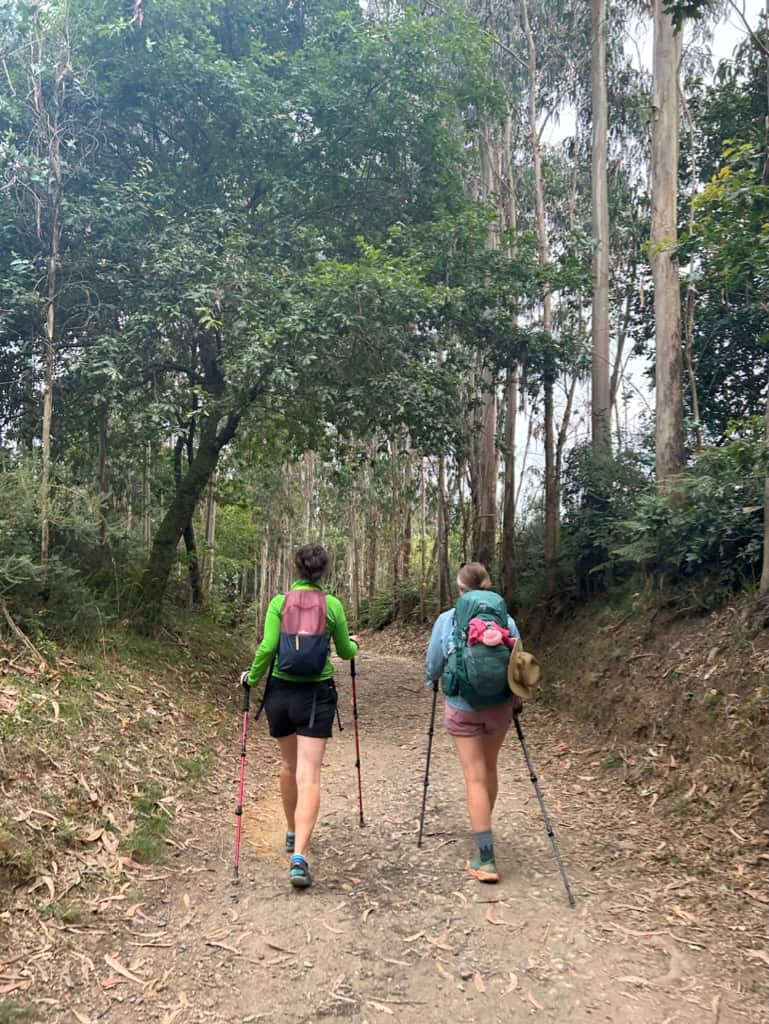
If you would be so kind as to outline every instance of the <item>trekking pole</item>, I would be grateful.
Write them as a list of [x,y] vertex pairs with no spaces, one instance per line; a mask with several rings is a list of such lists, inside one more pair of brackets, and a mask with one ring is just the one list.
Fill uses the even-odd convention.
[[237,819],[235,845],[233,877],[233,884],[238,884],[239,878],[239,866],[243,809],[245,774],[247,725],[250,702],[250,685],[243,682],[242,725],[242,734],[240,758],[240,775],[237,806],[235,812]]
[[425,773],[423,794],[418,837],[417,846],[421,848],[424,823],[427,794],[429,782],[429,771],[434,731],[434,728],[438,690],[438,680],[433,680],[432,685],[433,692],[430,722],[428,733],[428,741]]
[[355,766],[357,770],[358,791],[359,801],[359,823],[360,827],[364,826],[363,806],[360,751],[356,686],[356,679],[355,658],[350,659],[350,668],[352,687],[352,698],[355,739],[356,757]]
[[517,712],[513,717],[515,727],[525,758],[546,827],[547,834],[550,839],[563,882],[567,894],[569,905],[573,907],[575,903],[575,899],[572,893],[561,857],[557,841],[545,807],[543,799],[538,783],[538,779],[533,766],[525,743]]

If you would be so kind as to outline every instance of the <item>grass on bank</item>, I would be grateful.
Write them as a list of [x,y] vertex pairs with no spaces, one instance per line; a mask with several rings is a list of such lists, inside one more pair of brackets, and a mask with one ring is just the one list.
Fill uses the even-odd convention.
[[[57,860],[56,897],[68,874],[60,863],[71,852],[117,866],[121,855],[140,863],[159,862],[167,856],[177,810],[209,771],[218,739],[230,735],[233,720],[226,712],[234,678],[251,656],[251,643],[198,616],[183,621],[184,634],[166,631],[156,640],[145,639],[120,628],[103,631],[94,645],[69,649],[53,644],[39,645],[51,668],[46,674],[38,673],[36,664],[26,664],[10,641],[0,648],[0,715],[0,900],[7,899],[23,883],[52,874],[51,861]],[[66,900],[78,899],[83,887],[76,883]],[[46,889],[34,894],[45,903]]]

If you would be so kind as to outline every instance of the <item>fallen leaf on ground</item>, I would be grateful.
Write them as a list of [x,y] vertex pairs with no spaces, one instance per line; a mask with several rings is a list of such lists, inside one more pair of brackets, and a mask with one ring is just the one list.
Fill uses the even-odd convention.
[[7,994],[16,990],[28,987],[32,983],[27,980],[18,980],[2,986],[0,986],[0,994]]
[[184,1010],[189,1004],[187,999],[186,992],[180,992],[180,999],[179,1004],[162,1018],[161,1024],[173,1024],[173,1022]]
[[498,926],[505,926],[509,925],[509,922],[504,921],[495,917],[493,913],[492,909],[489,905],[485,913],[485,918],[490,924]]
[[55,892],[54,883],[52,877],[48,875],[40,876],[27,890],[27,893],[30,894],[42,886],[45,885],[49,893],[50,900],[54,900],[55,896]]
[[79,1011],[72,1007],[69,1007],[69,1010],[78,1021],[82,1024],[93,1024],[92,1019],[85,1014]]
[[539,1010],[544,1010],[543,1005],[538,1002],[530,991],[527,994],[528,1001],[530,1002],[532,1006]]
[[142,864],[134,860],[130,857],[119,857],[119,863],[123,869],[141,871],[148,871],[152,870],[152,865]]
[[407,937],[403,937],[402,941],[408,943],[415,941],[420,938],[424,937],[424,931],[422,930],[412,935]]
[[444,967],[439,961],[435,961],[436,969],[441,976],[448,980],[453,982],[454,978],[452,974],[444,968]]
[[328,924],[324,921],[320,923],[329,931],[336,934],[344,934],[343,929],[339,929],[332,926]]
[[511,993],[517,990],[518,986],[518,978],[516,974],[510,971],[509,976],[509,982],[507,987],[505,991],[505,995]]
[[762,961],[765,965],[769,966],[769,954],[762,950],[754,949],[748,949],[744,952],[746,956]]
[[113,976],[103,979],[100,983],[101,987],[105,989],[128,983],[128,978],[117,976]]
[[206,941],[206,946],[223,949],[236,955],[242,955],[240,950],[223,942],[217,941]]
[[145,980],[131,971],[112,956],[105,954],[104,959],[108,966],[121,975],[129,980],[138,984],[144,985]]
[[486,987],[482,977],[480,973],[476,971],[473,977],[474,985],[478,992],[482,993],[486,993]]
[[288,948],[282,946],[270,940],[265,940],[265,944],[270,948],[276,951],[287,954],[294,955],[298,955],[297,951],[292,950]]
[[372,1000],[367,1000],[366,1005],[370,1006],[378,1011],[383,1012],[389,1015],[394,1016],[394,1012],[391,1008]]
[[105,829],[98,829],[85,835],[78,836],[78,839],[82,842],[89,843],[94,842],[101,838],[101,837]]
[[630,976],[624,976],[616,977],[614,980],[620,983],[630,984],[640,986],[649,986],[649,981],[645,978],[638,976],[628,975]]

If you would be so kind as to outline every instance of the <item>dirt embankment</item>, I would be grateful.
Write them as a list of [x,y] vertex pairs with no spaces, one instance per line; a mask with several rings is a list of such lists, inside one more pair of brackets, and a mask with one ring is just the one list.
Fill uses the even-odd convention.
[[617,612],[586,609],[575,620],[549,628],[546,640],[537,645],[545,673],[542,698],[545,703],[568,712],[608,739],[628,781],[639,785],[660,813],[713,822],[725,816],[737,816],[751,830],[765,827],[758,814],[764,802],[767,768],[767,700],[769,685],[769,615],[753,601],[745,599],[716,613],[688,619],[660,609]]

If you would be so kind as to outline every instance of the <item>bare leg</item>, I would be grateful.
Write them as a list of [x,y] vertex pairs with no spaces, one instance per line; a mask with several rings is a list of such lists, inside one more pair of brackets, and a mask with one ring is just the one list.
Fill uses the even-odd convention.
[[498,791],[498,777],[497,766],[499,753],[505,739],[505,735],[500,736],[482,736],[483,751],[486,767],[486,782],[490,808],[493,813]]
[[320,801],[320,778],[322,761],[327,741],[323,738],[296,736],[297,746],[296,777],[297,795],[295,818],[295,851],[307,855],[313,830],[317,820]]
[[468,811],[472,830],[476,832],[491,830],[491,816],[492,806],[489,796],[486,761],[484,754],[483,737],[476,736],[466,737],[453,736],[453,740],[458,753],[465,781]]
[[459,756],[465,781],[469,816],[472,830],[476,832],[491,830],[491,816],[496,800],[498,789],[497,761],[499,752],[504,741],[504,736],[494,736],[452,737]]
[[281,755],[280,778],[279,776],[281,798],[287,825],[287,831],[295,832],[295,816],[297,801],[297,739],[296,734],[278,739]]

